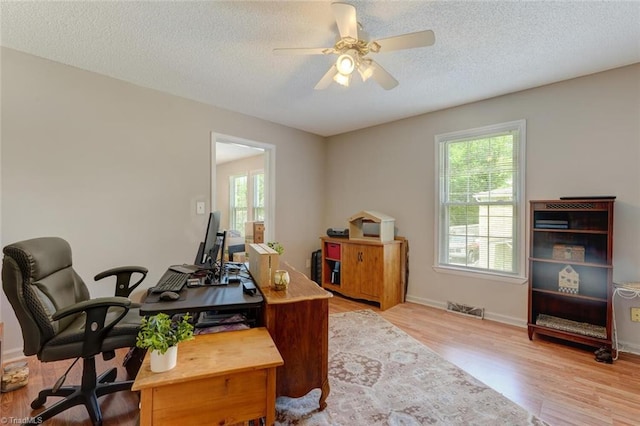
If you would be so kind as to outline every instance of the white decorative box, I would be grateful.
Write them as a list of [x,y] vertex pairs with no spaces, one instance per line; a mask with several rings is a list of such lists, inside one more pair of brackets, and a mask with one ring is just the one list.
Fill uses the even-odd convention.
[[256,243],[248,245],[249,270],[256,284],[261,287],[269,287],[274,280],[275,271],[279,268],[279,256],[277,252],[266,244],[257,244]]

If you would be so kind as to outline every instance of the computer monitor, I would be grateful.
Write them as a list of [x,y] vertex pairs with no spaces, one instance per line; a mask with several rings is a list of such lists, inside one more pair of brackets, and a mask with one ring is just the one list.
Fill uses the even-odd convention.
[[224,252],[227,236],[227,231],[225,230],[218,234],[218,242],[219,240],[218,249],[215,255],[219,255],[218,266],[219,264],[218,276],[217,274],[218,283],[222,283],[226,281],[225,261]]
[[204,268],[211,269],[215,266],[219,248],[218,243],[218,237],[220,224],[221,212],[219,211],[215,211],[210,213],[206,232],[204,241],[201,243],[196,257],[195,264]]

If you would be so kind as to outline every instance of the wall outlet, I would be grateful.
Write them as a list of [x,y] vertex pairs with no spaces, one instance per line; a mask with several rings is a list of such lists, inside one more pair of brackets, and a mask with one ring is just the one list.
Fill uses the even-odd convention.
[[310,268],[311,264],[311,263],[310,259],[306,259],[306,265],[305,263],[306,268]]
[[631,321],[636,322],[640,322],[640,307],[632,307],[631,310]]
[[196,214],[201,215],[205,214],[205,202],[203,201],[199,201],[197,202],[196,203]]

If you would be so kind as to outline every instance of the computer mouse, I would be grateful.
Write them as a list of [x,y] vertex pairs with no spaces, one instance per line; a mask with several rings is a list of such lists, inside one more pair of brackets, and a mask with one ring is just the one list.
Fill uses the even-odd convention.
[[172,291],[165,291],[160,294],[159,299],[163,301],[174,301],[179,299],[180,297],[181,296],[177,293]]

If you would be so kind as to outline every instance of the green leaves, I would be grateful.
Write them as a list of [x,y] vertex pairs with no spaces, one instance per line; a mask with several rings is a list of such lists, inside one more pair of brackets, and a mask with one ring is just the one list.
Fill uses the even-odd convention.
[[136,345],[141,348],[146,348],[159,351],[162,355],[167,351],[169,347],[177,345],[181,341],[189,340],[193,338],[193,325],[188,321],[192,318],[188,313],[180,317],[177,321],[173,321],[167,314],[161,313],[153,316],[143,318],[141,322],[141,327],[137,336]]
[[284,248],[279,242],[275,241],[269,241],[271,242],[267,242],[267,245],[274,250],[280,255],[282,255],[284,252]]

